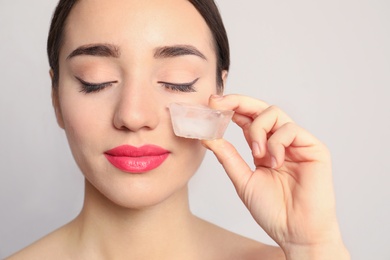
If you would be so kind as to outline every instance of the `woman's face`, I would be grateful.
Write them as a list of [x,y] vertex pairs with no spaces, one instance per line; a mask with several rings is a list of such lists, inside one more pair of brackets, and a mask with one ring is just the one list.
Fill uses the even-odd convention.
[[58,93],[54,92],[54,101],[58,122],[65,130],[74,158],[88,181],[107,198],[122,206],[136,208],[155,204],[183,189],[200,164],[205,152],[199,141],[176,137],[173,132],[167,107],[172,102],[181,102],[207,104],[209,96],[216,93],[216,58],[211,34],[207,25],[195,8],[187,0],[156,0],[150,1],[128,0],[82,0],[74,7],[67,20],[64,43],[60,53],[60,72]]

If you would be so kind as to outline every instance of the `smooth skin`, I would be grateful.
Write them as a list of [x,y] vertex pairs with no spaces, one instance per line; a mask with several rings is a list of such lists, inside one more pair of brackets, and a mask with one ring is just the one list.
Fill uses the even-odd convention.
[[251,147],[254,161],[254,170],[244,161],[234,147],[228,142],[222,139],[214,141],[203,141],[204,145],[214,152],[232,181],[238,194],[257,222],[282,248],[286,255],[287,259],[349,259],[349,253],[343,244],[336,216],[332,177],[330,154],[326,146],[308,132],[297,125],[279,108],[249,97],[234,95],[223,96],[214,96],[210,97],[210,107],[217,109],[230,109],[235,111],[233,121],[241,127],[249,146]]
[[[349,259],[342,242],[336,218],[332,185],[329,153],[326,147],[304,130],[297,126],[281,111],[258,100],[238,95],[216,96],[216,57],[209,29],[200,15],[189,2],[181,0],[158,0],[148,1],[126,0],[82,0],[74,7],[67,21],[65,40],[60,55],[60,78],[58,90],[53,90],[53,104],[59,126],[65,130],[73,156],[85,177],[85,196],[83,208],[74,220],[16,254],[8,259],[132,259],[185,260],[289,259]],[[188,182],[199,166],[206,150],[204,146],[213,151],[226,170],[241,198],[259,224],[281,247],[268,246],[230,232],[198,218],[191,213],[188,203]],[[232,145],[223,139],[205,142],[177,137],[173,133],[166,105],[176,101],[204,104],[216,108],[231,109],[236,112],[233,120],[241,127],[254,155],[255,171],[245,164]],[[103,155],[105,151],[124,144],[138,146],[149,144],[161,146],[170,152],[168,159],[158,168],[142,174],[124,173],[110,164]],[[117,47],[120,54],[115,57],[100,57],[84,55],[69,58],[70,53],[79,47],[90,44],[103,44]],[[193,46],[204,54],[206,60],[192,55],[164,58],[156,56],[156,49],[177,44]],[[164,87],[159,82],[184,83],[199,79],[194,86],[196,92],[182,92]],[[94,83],[113,82],[98,92],[84,93],[78,78]],[[223,72],[222,77],[226,80],[227,73]]]

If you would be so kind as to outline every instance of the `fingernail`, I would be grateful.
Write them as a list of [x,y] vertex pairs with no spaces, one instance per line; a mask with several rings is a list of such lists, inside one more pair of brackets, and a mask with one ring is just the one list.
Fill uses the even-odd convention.
[[272,165],[273,170],[274,169],[277,168],[277,161],[275,157],[272,157],[271,161]]
[[256,142],[253,142],[252,145],[252,152],[253,156],[259,156],[261,153],[260,145]]
[[224,99],[223,98],[223,96],[217,95],[211,95],[210,98],[217,101],[220,100]]

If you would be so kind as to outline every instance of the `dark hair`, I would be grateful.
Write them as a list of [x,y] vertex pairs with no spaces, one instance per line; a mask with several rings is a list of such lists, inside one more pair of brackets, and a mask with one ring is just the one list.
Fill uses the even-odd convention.
[[[224,70],[228,71],[230,64],[230,52],[227,34],[219,11],[214,1],[215,0],[188,0],[198,11],[206,22],[212,34],[217,58],[217,84],[219,92],[223,89],[222,72]],[[52,87],[56,89],[58,87],[59,75],[59,54],[63,43],[64,33],[67,17],[78,0],[60,0],[53,15],[49,32],[47,44],[47,50],[50,66],[53,72]]]

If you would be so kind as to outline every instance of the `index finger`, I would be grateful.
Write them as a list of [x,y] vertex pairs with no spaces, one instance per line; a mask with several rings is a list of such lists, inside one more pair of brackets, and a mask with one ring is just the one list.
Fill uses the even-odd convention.
[[243,115],[250,118],[254,119],[266,109],[270,106],[266,102],[250,97],[242,95],[234,94],[228,94],[230,95],[220,96],[212,95],[209,100],[209,106],[214,109],[225,110],[232,110],[239,114]]

